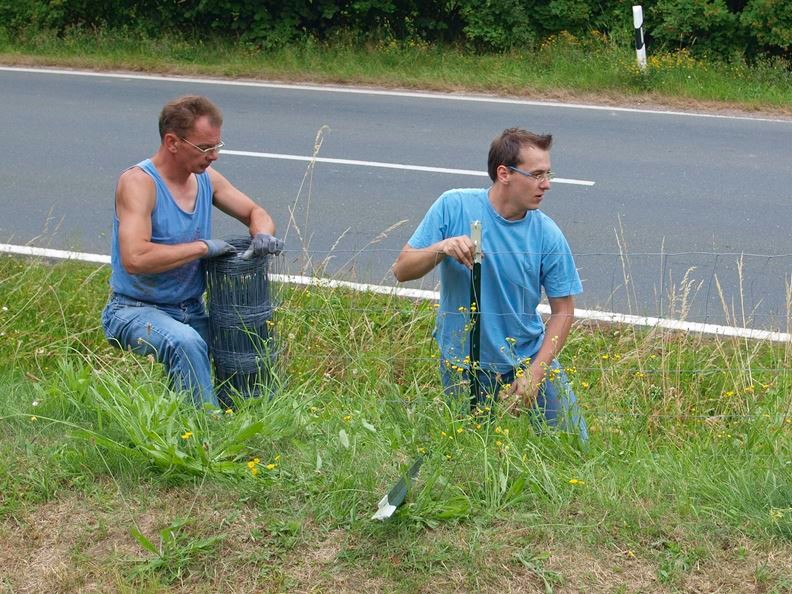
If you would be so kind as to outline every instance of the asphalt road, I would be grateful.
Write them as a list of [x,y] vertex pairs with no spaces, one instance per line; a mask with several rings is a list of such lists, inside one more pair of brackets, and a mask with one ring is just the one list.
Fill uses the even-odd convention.
[[[108,254],[115,179],[124,168],[154,153],[158,144],[157,119],[162,103],[185,92],[209,95],[224,111],[223,137],[228,150],[215,167],[270,211],[287,241],[289,271],[320,270],[363,282],[393,284],[388,268],[430,204],[446,188],[487,186],[484,175],[371,166],[371,162],[484,173],[489,142],[500,131],[512,125],[554,134],[553,168],[561,178],[594,182],[593,186],[555,182],[542,207],[564,230],[574,250],[586,291],[576,302],[581,307],[779,330],[787,327],[786,289],[792,275],[792,122],[583,107],[426,94],[359,92],[280,86],[250,86],[201,81],[77,75],[0,69],[0,127],[5,150],[0,170],[0,241]],[[319,158],[360,161],[364,164],[308,162],[271,156],[311,156],[319,129],[323,131]],[[225,237],[244,231],[238,224],[218,212],[214,236]],[[435,288],[433,275],[412,286]],[[265,153],[269,157],[238,154]]]

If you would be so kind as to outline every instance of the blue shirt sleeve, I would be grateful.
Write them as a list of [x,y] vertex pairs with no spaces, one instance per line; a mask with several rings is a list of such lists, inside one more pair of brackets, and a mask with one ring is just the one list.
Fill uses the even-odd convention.
[[419,249],[426,248],[446,238],[448,229],[448,216],[446,204],[445,194],[437,199],[430,208],[413,234],[408,241],[408,245],[415,249]]
[[558,298],[576,295],[583,292],[581,281],[575,265],[570,246],[563,234],[554,222],[548,219],[548,227],[546,231],[541,268],[541,283],[548,298]]

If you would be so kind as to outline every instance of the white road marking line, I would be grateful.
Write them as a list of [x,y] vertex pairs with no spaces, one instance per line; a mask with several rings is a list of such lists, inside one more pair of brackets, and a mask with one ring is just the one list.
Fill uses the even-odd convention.
[[329,85],[310,84],[293,84],[255,81],[249,80],[232,80],[110,72],[81,71],[75,70],[0,66],[0,71],[96,77],[164,82],[235,86],[292,90],[387,96],[426,99],[490,103],[586,110],[707,118],[783,123],[790,124],[792,119],[757,117],[651,109],[621,107],[587,104],[555,102],[505,98],[482,94],[460,94],[402,91],[357,87],[341,87]]
[[[374,167],[403,170],[464,175],[482,177],[489,177],[487,172],[473,170],[445,168],[381,162],[306,156],[231,150],[223,149],[222,155],[226,155],[301,161],[307,162],[314,161],[322,163]],[[576,185],[589,186],[595,185],[594,181],[559,178],[553,178],[552,183],[572,184]]]
[[[580,309],[575,308],[575,317],[579,319],[660,328],[730,337],[734,337],[775,342],[792,342],[792,334],[745,328],[724,326],[659,318]],[[273,280],[292,284],[333,288],[346,288],[351,290],[433,301],[439,300],[439,292],[381,285],[365,284],[322,278],[293,275],[272,275]],[[0,244],[0,253],[4,253],[37,257],[72,260],[104,264],[110,264],[110,256],[90,253],[86,253],[8,244]],[[541,304],[538,309],[539,313],[546,315],[550,314],[549,306]]]

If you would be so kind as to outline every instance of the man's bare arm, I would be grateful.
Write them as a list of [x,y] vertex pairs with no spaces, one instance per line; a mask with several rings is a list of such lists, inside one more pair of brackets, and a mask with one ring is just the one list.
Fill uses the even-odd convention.
[[276,228],[273,220],[266,210],[256,204],[253,200],[230,183],[227,179],[211,167],[208,172],[212,181],[214,193],[213,199],[214,205],[227,214],[235,218],[247,226],[251,237],[259,233],[267,233],[274,236]]
[[539,350],[532,360],[529,368],[524,376],[513,383],[511,392],[520,396],[526,405],[532,405],[539,387],[544,380],[551,363],[561,351],[568,337],[574,318],[574,298],[570,296],[548,299],[551,310],[550,316],[546,324],[545,335]]
[[152,227],[151,217],[156,201],[156,189],[150,177],[138,168],[132,168],[121,174],[116,191],[116,211],[119,221],[118,237],[121,262],[127,272],[131,274],[153,274],[173,269],[200,258],[207,254],[208,248],[204,242],[200,241],[169,245],[151,242]]
[[467,267],[472,269],[475,249],[474,244],[468,236],[462,235],[442,240],[426,248],[417,249],[406,244],[392,267],[394,275],[398,281],[403,282],[420,278],[429,272],[440,262],[447,257],[451,257]]

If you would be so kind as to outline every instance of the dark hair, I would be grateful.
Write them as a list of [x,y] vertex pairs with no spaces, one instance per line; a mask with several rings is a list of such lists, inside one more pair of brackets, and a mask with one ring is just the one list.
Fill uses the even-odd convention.
[[169,101],[162,109],[159,120],[159,132],[162,140],[166,133],[173,133],[182,138],[188,135],[197,119],[204,116],[208,117],[213,126],[221,126],[223,121],[222,114],[219,108],[206,97],[200,96],[188,95]]
[[518,128],[508,128],[498,137],[493,140],[490,147],[488,159],[488,173],[494,183],[497,178],[497,169],[499,165],[512,166],[518,166],[520,150],[528,145],[545,151],[549,150],[552,144],[552,135],[540,135]]

